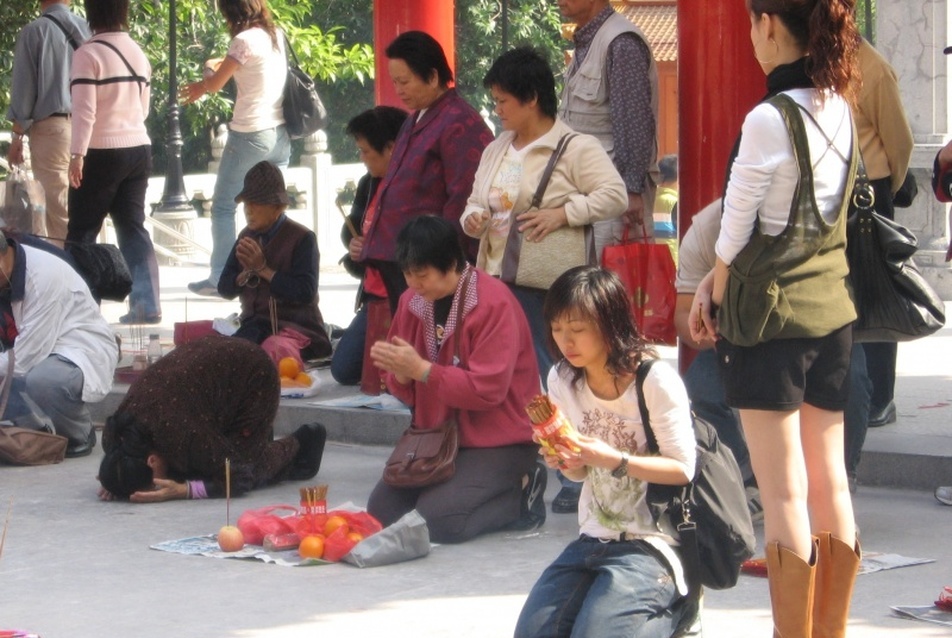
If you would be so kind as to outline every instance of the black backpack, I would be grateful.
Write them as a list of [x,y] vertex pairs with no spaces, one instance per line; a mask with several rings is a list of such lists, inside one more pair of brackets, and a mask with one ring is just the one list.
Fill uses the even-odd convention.
[[[721,443],[713,426],[693,413],[697,458],[694,478],[688,485],[677,486],[648,483],[646,499],[656,524],[680,540],[679,551],[689,588],[695,593],[700,585],[714,589],[726,589],[734,586],[738,580],[741,564],[753,555],[756,543],[741,472],[730,448]],[[644,381],[654,361],[644,360],[636,373],[636,385],[640,411],[646,435],[649,452],[659,454],[659,446],[650,425],[649,415],[643,392]]]

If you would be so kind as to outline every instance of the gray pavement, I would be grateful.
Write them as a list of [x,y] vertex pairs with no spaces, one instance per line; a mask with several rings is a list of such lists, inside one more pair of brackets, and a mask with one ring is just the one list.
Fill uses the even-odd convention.
[[[124,637],[210,637],[261,638],[329,635],[344,636],[488,637],[509,635],[533,580],[578,531],[574,516],[552,515],[537,533],[495,533],[460,546],[437,546],[426,559],[365,571],[346,565],[288,568],[258,562],[183,556],[150,550],[151,543],[214,532],[226,522],[224,501],[177,502],[152,505],[97,502],[95,476],[102,453],[98,447],[92,456],[42,468],[0,467],[0,518],[13,502],[5,545],[0,561],[0,628],[28,629],[47,638]],[[889,605],[929,605],[951,579],[952,550],[946,540],[952,509],[935,503],[930,491],[936,481],[952,484],[949,460],[952,456],[952,387],[949,383],[952,329],[900,348],[897,400],[900,423],[870,432],[855,505],[865,551],[935,559],[935,563],[860,576],[857,581],[850,635],[874,638],[897,635],[919,637],[951,635],[948,628],[892,617]],[[288,433],[298,422],[317,419],[327,422],[335,442],[329,444],[318,480],[328,484],[330,506],[349,501],[362,506],[381,471],[388,444],[406,423],[405,415],[367,410],[326,410],[299,400],[283,402],[277,430]],[[703,621],[707,637],[768,637],[771,628],[766,579],[743,576],[735,589],[706,594]],[[170,345],[173,322],[186,317],[199,320],[229,314],[237,304],[187,295],[185,283],[202,278],[205,269],[162,267],[164,324],[143,332],[159,332]],[[321,277],[321,307],[327,320],[345,326],[351,317],[355,284],[343,273],[324,271]],[[231,521],[247,508],[296,501],[298,484],[290,483],[256,491],[232,503]],[[320,399],[354,393],[331,383],[325,370]],[[113,322],[125,311],[120,304],[104,304],[103,311]],[[101,407],[103,414],[122,397],[119,388]],[[128,348],[137,332],[119,327]],[[550,476],[548,500],[558,491]]]
[[[573,515],[552,515],[538,533],[494,533],[462,545],[436,547],[428,557],[404,564],[361,570],[348,565],[282,567],[251,561],[186,556],[149,550],[151,543],[215,532],[225,521],[224,501],[182,501],[152,505],[97,502],[94,479],[101,453],[42,468],[1,468],[0,507],[4,513],[13,498],[13,508],[0,568],[0,628],[30,629],[46,638],[225,638],[268,638],[308,636],[484,637],[509,636],[530,585],[578,530]],[[855,500],[865,550],[936,559],[935,563],[860,576],[857,581],[850,635],[866,638],[901,635],[914,638],[949,635],[949,629],[892,617],[890,604],[930,605],[949,578],[951,552],[947,537],[952,509],[937,504],[927,492],[862,487]],[[743,576],[735,589],[706,593],[703,621],[707,637],[760,638],[771,635],[766,579]],[[384,447],[329,444],[318,480],[328,483],[331,506],[348,501],[363,505],[388,453]],[[232,503],[232,522],[244,509],[296,501],[298,484],[289,483],[254,492]],[[557,490],[552,479],[546,492],[550,500]]]

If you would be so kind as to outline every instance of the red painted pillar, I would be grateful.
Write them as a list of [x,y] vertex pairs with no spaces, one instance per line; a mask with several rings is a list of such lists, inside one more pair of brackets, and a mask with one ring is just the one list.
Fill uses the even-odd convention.
[[[692,216],[714,199],[722,195],[728,158],[746,114],[766,92],[764,74],[754,58],[750,37],[750,21],[744,0],[679,0],[678,5],[679,152],[679,233],[682,237],[690,225]],[[692,349],[681,346],[680,353],[682,371],[693,357]]]
[[404,108],[402,103],[396,95],[389,74],[385,49],[393,39],[403,32],[414,30],[424,31],[432,36],[442,45],[451,69],[455,71],[455,3],[451,0],[374,0],[375,95],[376,104]]

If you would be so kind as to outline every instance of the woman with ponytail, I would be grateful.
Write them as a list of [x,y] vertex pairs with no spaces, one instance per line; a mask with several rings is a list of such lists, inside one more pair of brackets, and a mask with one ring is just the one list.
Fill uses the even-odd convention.
[[99,472],[101,500],[124,498],[140,503],[225,496],[225,460],[230,460],[232,496],[284,479],[307,480],[318,473],[327,434],[321,424],[302,425],[293,435],[274,441],[272,425],[277,411],[280,393],[277,370],[269,356],[258,346],[246,340],[213,335],[178,347],[147,369],[131,387],[114,415],[108,418],[103,434],[104,455]]
[[217,0],[218,7],[227,24],[232,39],[224,58],[211,59],[205,62],[203,80],[185,84],[180,91],[180,99],[186,104],[197,101],[206,94],[219,92],[233,77],[237,90],[232,117],[215,184],[211,214],[212,232],[212,250],[209,275],[206,279],[188,284],[189,291],[206,296],[220,296],[217,285],[236,238],[236,197],[241,190],[246,173],[260,161],[267,161],[283,169],[287,167],[290,154],[290,142],[283,114],[283,100],[287,71],[286,37],[275,25],[265,0]]
[[754,55],[767,76],[768,96],[747,115],[732,157],[723,202],[722,227],[716,244],[717,264],[696,292],[689,320],[695,340],[715,340],[729,405],[739,410],[764,508],[764,529],[775,637],[795,638],[844,637],[852,589],[860,557],[843,453],[843,412],[847,396],[854,312],[845,253],[847,208],[858,160],[850,104],[856,92],[858,34],[853,20],[854,0],[746,0]]

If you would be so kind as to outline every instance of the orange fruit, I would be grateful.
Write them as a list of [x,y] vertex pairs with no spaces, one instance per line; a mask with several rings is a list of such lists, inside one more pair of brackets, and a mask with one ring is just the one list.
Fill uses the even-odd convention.
[[312,558],[319,559],[323,557],[325,541],[324,537],[319,535],[307,535],[301,541],[298,549],[299,555],[303,558]]
[[360,533],[355,531],[351,531],[351,532],[347,534],[347,539],[355,544],[361,542],[365,537]]
[[292,357],[283,357],[278,364],[278,369],[280,376],[291,379],[295,379],[301,371],[301,368],[297,360]]
[[324,530],[325,535],[329,536],[339,528],[343,528],[343,534],[346,535],[349,531],[349,526],[346,519],[344,517],[337,515],[331,515],[325,523]]
[[310,376],[306,372],[302,371],[296,376],[295,380],[299,383],[304,387],[310,387],[312,380]]

